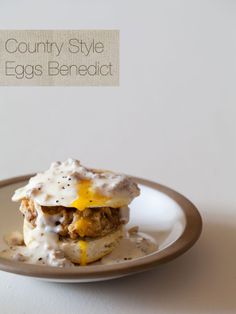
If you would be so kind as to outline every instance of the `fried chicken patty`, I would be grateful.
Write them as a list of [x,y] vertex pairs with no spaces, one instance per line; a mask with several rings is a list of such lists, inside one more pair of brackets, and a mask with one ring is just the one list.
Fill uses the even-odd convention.
[[[95,238],[104,236],[116,230],[122,223],[120,217],[120,212],[119,208],[102,207],[100,208],[87,208],[81,212],[75,208],[71,208],[60,206],[53,206],[51,207],[41,206],[43,213],[56,218],[55,225],[60,225],[58,234],[62,237],[70,237],[71,239],[75,239],[87,237]],[[24,215],[26,220],[31,223],[34,228],[36,225],[37,212],[35,208],[33,200],[23,199],[21,205],[20,210]]]

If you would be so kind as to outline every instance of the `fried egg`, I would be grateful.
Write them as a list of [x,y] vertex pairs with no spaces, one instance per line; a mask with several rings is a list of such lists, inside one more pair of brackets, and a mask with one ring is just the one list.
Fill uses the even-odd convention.
[[68,159],[64,162],[56,162],[52,163],[49,169],[32,177],[27,185],[21,188],[16,190],[12,198],[13,201],[18,201],[24,199],[31,199],[38,204],[42,206],[55,206],[74,207],[81,211],[87,208],[108,207],[119,208],[128,205],[134,198],[140,194],[140,191],[136,183],[130,178],[123,174],[118,174],[108,171],[95,170],[82,166],[78,160]]

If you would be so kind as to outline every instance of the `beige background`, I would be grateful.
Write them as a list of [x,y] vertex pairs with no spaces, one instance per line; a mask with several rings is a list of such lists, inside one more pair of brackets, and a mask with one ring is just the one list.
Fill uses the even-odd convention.
[[[115,86],[119,85],[119,31],[115,30],[39,30],[28,30],[2,30],[0,33],[0,86],[51,86]],[[54,46],[60,47],[60,53]],[[92,75],[96,71],[98,75]],[[110,73],[107,75],[101,75],[106,73]],[[72,53],[78,51],[78,47],[80,52]],[[80,42],[83,43],[81,48]],[[98,43],[99,49],[96,48]],[[88,51],[86,51],[85,44]],[[101,44],[103,49],[101,51]],[[83,53],[85,51],[87,55]]]
[[120,29],[121,53],[121,68],[120,87],[62,88],[56,87],[0,88],[0,130],[1,140],[0,177],[4,178],[45,168],[53,160],[76,156],[88,165],[117,170],[158,181],[174,188],[188,196],[200,209],[204,219],[205,226],[202,238],[192,250],[177,260],[152,272],[112,282],[82,285],[64,285],[50,284],[0,273],[0,297],[2,313],[76,313],[132,313],[220,313],[236,313],[235,229],[236,213],[235,209],[236,141],[235,118],[236,84],[236,7],[234,1],[185,1],[181,0],[159,1],[79,1],[44,1],[32,2],[24,0],[20,4],[16,1],[0,3],[0,28],[56,28],[60,29],[99,28]]

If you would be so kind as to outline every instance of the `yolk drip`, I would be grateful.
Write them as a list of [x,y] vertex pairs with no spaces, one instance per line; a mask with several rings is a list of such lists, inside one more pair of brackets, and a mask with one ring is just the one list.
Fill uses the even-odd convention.
[[87,263],[87,242],[82,240],[79,241],[80,253],[81,251],[80,264],[81,266],[85,266]]
[[77,231],[80,237],[84,237],[86,234],[87,229],[90,227],[91,227],[91,223],[88,219],[84,218],[80,218],[75,224],[75,228]]
[[71,207],[77,208],[77,209],[82,211],[86,208],[91,207],[99,207],[106,206],[107,201],[111,198],[107,197],[98,193],[98,192],[93,191],[91,187],[91,181],[87,180],[83,180],[85,181],[81,181],[78,185],[78,197],[73,203],[72,201]]

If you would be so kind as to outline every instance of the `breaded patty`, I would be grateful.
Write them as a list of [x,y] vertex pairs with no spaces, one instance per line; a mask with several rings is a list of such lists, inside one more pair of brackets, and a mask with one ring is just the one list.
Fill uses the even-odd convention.
[[[102,237],[118,229],[118,228],[122,223],[120,219],[120,212],[119,208],[102,207],[100,208],[87,208],[81,212],[75,208],[71,208],[60,206],[54,206],[50,207],[42,206],[42,210],[45,215],[55,216],[56,220],[55,224],[59,226],[60,225],[59,231],[58,232],[61,237],[68,237],[72,239],[75,239],[87,237],[93,238]],[[36,210],[33,201],[27,199],[23,199],[21,205],[20,210],[24,215],[27,221],[34,227],[36,226],[37,211]]]

